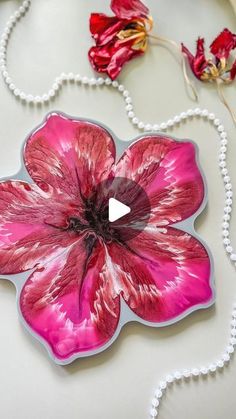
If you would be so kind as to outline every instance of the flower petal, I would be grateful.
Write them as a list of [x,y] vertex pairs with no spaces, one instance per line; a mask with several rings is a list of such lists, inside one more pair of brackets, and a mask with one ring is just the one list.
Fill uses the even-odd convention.
[[230,79],[233,81],[235,79],[236,75],[236,59],[235,62],[234,62],[232,67],[230,71]]
[[67,232],[61,230],[66,225],[68,213],[75,214],[78,216],[78,210],[69,207],[69,203],[58,201],[56,197],[42,191],[36,186],[20,181],[7,181],[0,183],[0,211],[1,215],[0,224],[0,274],[14,274],[34,268],[37,264],[42,264],[59,254],[72,243],[77,240],[77,235],[72,232]]
[[210,50],[213,55],[220,60],[220,59],[225,58],[226,60],[229,56],[232,49],[233,50],[236,46],[236,34],[234,34],[229,30],[226,27],[217,37],[213,42],[210,47]]
[[[142,138],[128,148],[122,156],[115,169],[115,175],[121,177],[130,179],[143,188],[149,198],[151,211],[149,223],[161,226],[179,222],[193,215],[199,209],[204,197],[204,183],[196,161],[194,144],[190,142],[179,142],[167,137],[155,136],[151,136]],[[139,202],[138,197],[134,197],[135,207],[139,206],[142,207],[142,202]],[[122,199],[122,194],[119,190],[119,199]]]
[[197,48],[195,57],[191,54],[189,50],[182,44],[182,51],[187,57],[192,71],[197,78],[201,80],[201,76],[202,76],[204,71],[207,67],[208,66],[208,62],[205,56],[204,42],[204,38],[198,38],[197,43]]
[[105,263],[105,249],[93,236],[83,235],[75,245],[65,251],[60,257],[56,258],[47,265],[33,273],[24,286],[20,298],[20,307],[24,318],[33,331],[46,341],[56,358],[61,361],[66,361],[79,354],[97,350],[107,344],[113,336],[118,325],[120,314],[120,302],[112,287],[111,275]]
[[92,35],[96,42],[96,45],[99,46],[104,45],[113,40],[116,36],[119,31],[124,28],[124,22],[116,17],[110,17],[100,13],[93,13],[90,17],[90,31]]
[[172,321],[198,307],[208,306],[212,302],[213,294],[210,282],[210,262],[208,253],[202,244],[196,239],[185,232],[170,227],[165,229],[153,231],[143,231],[136,237],[128,241],[122,252],[122,246],[117,243],[109,244],[109,254],[112,261],[115,273],[121,289],[121,295],[134,313],[145,321],[161,323]]
[[112,10],[118,18],[123,19],[143,18],[147,18],[149,13],[149,9],[139,0],[112,0],[111,3],[111,8]]
[[98,72],[105,73],[113,80],[117,78],[121,71],[125,63],[133,58],[142,54],[143,52],[142,50],[138,50],[132,49],[133,42],[130,41],[122,44],[118,40],[115,44],[111,43],[101,47],[92,47],[89,51],[89,58],[92,65],[94,69]]
[[25,165],[31,177],[42,189],[47,190],[49,185],[59,193],[67,196],[81,203],[84,197],[88,196],[98,183],[104,180],[109,176],[115,157],[115,147],[114,142],[110,134],[104,128],[91,122],[71,119],[59,114],[51,113],[44,124],[28,138],[24,154]]

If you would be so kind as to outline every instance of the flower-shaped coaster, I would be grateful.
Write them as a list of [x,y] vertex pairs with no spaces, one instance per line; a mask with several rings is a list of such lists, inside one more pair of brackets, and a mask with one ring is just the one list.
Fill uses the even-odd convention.
[[[189,141],[179,141],[162,134],[146,134],[128,144],[119,140],[105,127],[93,121],[71,118],[59,113],[50,113],[43,124],[30,134],[23,149],[23,167],[17,175],[0,183],[0,276],[11,280],[16,286],[20,317],[27,329],[45,345],[53,359],[60,364],[66,364],[79,357],[97,353],[107,348],[117,337],[121,328],[125,323],[135,320],[150,326],[166,326],[181,319],[196,309],[208,307],[214,300],[214,289],[212,273],[212,260],[209,252],[194,230],[194,221],[206,204],[205,184],[197,161],[195,145]],[[108,218],[108,202],[111,197],[130,206],[130,213],[112,223]],[[116,160],[116,150],[120,156]]]

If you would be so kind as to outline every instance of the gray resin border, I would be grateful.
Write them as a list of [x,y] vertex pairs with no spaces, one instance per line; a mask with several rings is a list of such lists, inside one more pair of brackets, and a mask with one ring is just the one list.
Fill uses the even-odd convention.
[[[205,177],[199,162],[199,149],[196,143],[190,140],[180,140],[172,136],[168,135],[168,137],[176,141],[186,142],[190,142],[194,145],[196,152],[196,160],[204,182],[204,188],[205,192],[203,201],[196,213],[188,219],[178,223],[173,224],[174,227],[190,234],[197,239],[203,244],[207,251],[211,262],[211,274],[210,283],[212,290],[212,299],[206,304],[199,304],[187,310],[181,315],[170,321],[159,323],[148,322],[141,319],[131,311],[121,298],[121,304],[120,319],[115,333],[109,342],[98,349],[80,354],[75,354],[65,360],[58,359],[53,353],[49,345],[46,341],[30,328],[24,319],[19,306],[19,297],[24,284],[33,270],[19,274],[13,275],[5,275],[4,278],[12,282],[15,286],[18,311],[20,320],[29,333],[42,344],[43,344],[52,360],[59,365],[66,365],[72,362],[78,358],[86,357],[97,354],[107,349],[117,338],[122,328],[126,323],[135,321],[151,327],[163,327],[171,325],[181,320],[196,310],[205,309],[213,305],[215,301],[215,292],[214,269],[213,258],[209,248],[196,232],[194,227],[195,221],[205,208],[208,200],[207,186]],[[133,140],[127,141],[121,140],[105,125],[92,119],[71,117],[59,111],[53,111],[48,113],[42,123],[28,135],[23,145],[21,153],[21,168],[17,174],[6,178],[2,178],[0,182],[8,180],[21,180],[31,182],[32,181],[24,165],[23,154],[26,143],[29,137],[43,126],[51,115],[59,115],[65,118],[77,121],[85,121],[97,124],[106,130],[113,137],[118,153],[121,154],[130,145],[147,135],[152,136],[167,137],[162,133],[144,133],[138,136]]]

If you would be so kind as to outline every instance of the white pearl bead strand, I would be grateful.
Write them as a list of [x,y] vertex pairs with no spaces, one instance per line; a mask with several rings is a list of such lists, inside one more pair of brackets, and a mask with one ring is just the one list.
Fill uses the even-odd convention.
[[[156,124],[145,123],[136,116],[134,110],[131,96],[124,86],[117,81],[112,81],[110,78],[82,76],[71,72],[67,74],[63,73],[55,79],[51,87],[48,92],[41,95],[34,95],[25,93],[15,85],[7,70],[7,48],[10,36],[17,22],[27,11],[31,4],[31,0],[25,0],[13,15],[9,19],[0,40],[0,68],[4,81],[9,89],[20,101],[37,105],[42,105],[48,102],[56,96],[63,85],[69,82],[84,85],[95,87],[109,86],[111,88],[115,88],[122,96],[124,100],[128,118],[135,127],[141,131],[150,131],[155,132],[164,131],[188,119],[198,118],[202,118],[209,121],[215,128],[220,138],[219,167],[223,178],[225,190],[225,203],[222,227],[222,239],[225,250],[231,262],[236,266],[236,253],[232,245],[230,237],[230,225],[233,200],[233,194],[231,180],[226,162],[227,156],[227,145],[228,143],[227,134],[223,125],[219,119],[212,113],[205,109],[196,108],[187,110],[162,123]],[[229,341],[222,355],[211,363],[205,366],[186,369],[168,374],[159,384],[155,392],[150,413],[150,417],[154,419],[158,417],[160,404],[164,395],[169,387],[175,382],[182,380],[189,380],[198,377],[215,374],[222,369],[226,364],[230,362],[235,351],[236,343],[236,303],[234,303],[230,324],[231,328]]]

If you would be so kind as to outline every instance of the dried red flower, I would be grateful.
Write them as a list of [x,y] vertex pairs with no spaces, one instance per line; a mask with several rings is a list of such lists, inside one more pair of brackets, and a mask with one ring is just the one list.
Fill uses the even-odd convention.
[[206,58],[205,51],[204,42],[204,38],[198,38],[197,43],[197,47],[195,57],[182,43],[182,51],[187,57],[191,68],[195,76],[199,79],[203,81],[215,81],[220,80],[224,82],[229,82],[233,81],[236,76],[236,59],[234,63],[231,59],[231,53],[236,47],[236,35],[227,29],[224,29],[217,37],[210,46],[210,53],[213,55],[209,58]]
[[111,17],[101,13],[93,13],[90,17],[90,31],[96,43],[89,51],[89,59],[93,67],[96,71],[108,74],[110,78],[114,80],[119,74],[124,64],[131,59],[144,53],[147,47],[147,41],[148,33],[152,27],[152,19],[149,15],[149,9],[139,0],[111,0],[111,8],[115,15]]

